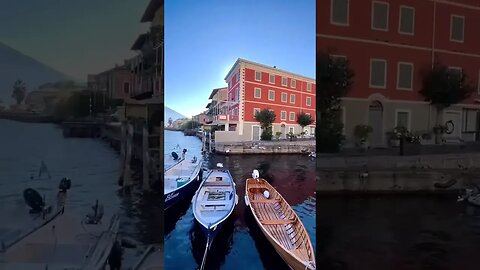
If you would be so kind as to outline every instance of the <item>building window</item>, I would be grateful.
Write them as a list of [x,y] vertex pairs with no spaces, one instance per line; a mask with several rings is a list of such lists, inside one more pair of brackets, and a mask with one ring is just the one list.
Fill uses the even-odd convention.
[[373,88],[386,88],[386,75],[387,69],[386,60],[380,59],[371,59],[370,64],[370,87]]
[[306,97],[306,106],[311,106],[311,97]]
[[237,72],[236,75],[236,82],[240,81],[239,80],[239,72]]
[[283,102],[287,102],[287,97],[288,97],[287,93],[282,93],[282,96],[281,101]]
[[273,90],[269,90],[268,94],[268,98],[269,100],[274,101],[275,99],[275,91]]
[[290,116],[289,120],[291,121],[295,121],[295,112],[290,112]]
[[236,93],[235,91],[236,96],[235,97],[236,99],[234,100],[238,102],[239,100],[239,86],[236,87]]
[[260,110],[259,108],[254,108],[254,118],[257,114],[258,112],[259,114]]
[[291,86],[292,88],[296,88],[296,80],[292,79],[291,80]]
[[255,90],[254,97],[257,98],[261,98],[261,88],[255,88]]
[[410,130],[410,113],[411,112],[407,111],[398,110],[396,113],[396,119],[395,126],[398,127],[403,127],[407,129],[408,130]]
[[295,103],[295,94],[290,94],[290,103]]
[[349,23],[349,0],[331,0],[330,21],[331,24],[342,25],[348,25]]
[[400,7],[399,26],[399,33],[412,35],[414,34],[415,16],[415,9],[412,7],[402,6]]
[[257,81],[261,81],[261,72],[259,71],[255,71],[255,80]]
[[372,29],[377,30],[388,31],[389,8],[389,4],[385,2],[381,2],[373,1],[372,4]]
[[130,83],[128,82],[124,82],[123,86],[124,92],[125,94],[129,94],[130,92]]
[[282,86],[288,86],[288,79],[286,77],[282,77]]
[[294,133],[294,127],[289,127],[289,133],[295,134]]
[[286,111],[281,111],[281,120],[287,120],[286,113]]
[[414,67],[412,63],[407,63],[400,62],[398,63],[397,78],[397,89],[408,90],[412,90],[413,78],[413,71]]
[[455,15],[451,15],[450,37],[450,41],[463,42],[464,40],[464,25],[465,17],[463,16]]
[[274,74],[270,74],[269,77],[269,83],[274,84],[275,82],[275,75]]
[[307,83],[307,91],[310,92],[311,92],[312,88],[312,84],[311,83]]

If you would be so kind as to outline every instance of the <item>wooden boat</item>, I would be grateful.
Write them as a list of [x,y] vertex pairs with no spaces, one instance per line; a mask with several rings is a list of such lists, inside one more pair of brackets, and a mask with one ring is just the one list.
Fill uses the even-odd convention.
[[[201,268],[199,269],[203,269],[208,251],[216,235],[221,228],[223,224],[232,213],[238,201],[235,185],[233,178],[228,170],[218,169],[214,169],[209,172],[201,184],[194,197],[193,202],[193,212],[195,219],[200,226],[207,239],[206,246]],[[216,165],[220,168],[224,166],[220,163]]]
[[166,210],[185,198],[192,195],[198,187],[203,177],[203,171],[201,168],[201,160],[194,157],[191,160],[183,156],[179,161],[165,170],[164,177],[164,209]]
[[314,250],[307,232],[303,224],[298,216],[287,202],[266,180],[259,178],[258,171],[254,169],[253,178],[246,179],[246,189],[245,202],[252,212],[256,222],[265,236],[285,262],[294,270],[316,269]]

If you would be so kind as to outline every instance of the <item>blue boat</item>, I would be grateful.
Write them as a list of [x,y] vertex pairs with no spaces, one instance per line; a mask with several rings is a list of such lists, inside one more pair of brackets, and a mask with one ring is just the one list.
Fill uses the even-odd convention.
[[195,157],[192,160],[185,157],[181,157],[179,161],[165,170],[164,177],[164,209],[167,210],[182,200],[190,196],[195,192],[202,180],[202,176],[201,161]]
[[[235,183],[229,171],[221,169],[214,169],[209,172],[201,184],[194,197],[192,206],[195,219],[200,226],[207,239],[205,251],[200,269],[203,269],[208,251],[215,237],[225,222],[232,214],[236,204],[238,203],[238,197],[236,193]],[[216,165],[220,168],[224,166],[220,163]]]

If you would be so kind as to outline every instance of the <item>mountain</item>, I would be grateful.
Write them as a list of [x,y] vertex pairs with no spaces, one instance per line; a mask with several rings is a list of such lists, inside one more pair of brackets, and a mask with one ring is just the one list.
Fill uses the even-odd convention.
[[28,92],[35,90],[40,84],[62,80],[71,80],[72,78],[36,60],[29,56],[25,55],[18,51],[0,42],[0,99],[6,104],[14,103],[14,99],[11,96],[12,90],[14,83],[17,79],[21,79],[26,83],[27,91]]
[[178,119],[186,118],[187,117],[165,106],[164,113],[165,111],[165,123],[168,123],[168,119],[170,118],[174,121]]

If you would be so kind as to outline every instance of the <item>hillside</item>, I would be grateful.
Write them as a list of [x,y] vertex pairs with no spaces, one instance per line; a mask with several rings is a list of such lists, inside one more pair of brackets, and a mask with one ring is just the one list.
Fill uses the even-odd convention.
[[0,42],[0,98],[4,103],[9,104],[14,103],[14,101],[11,97],[12,90],[14,83],[17,79],[23,80],[26,84],[28,93],[29,92],[36,89],[40,85],[44,83],[62,80],[67,80],[71,79],[70,77],[24,54]]

